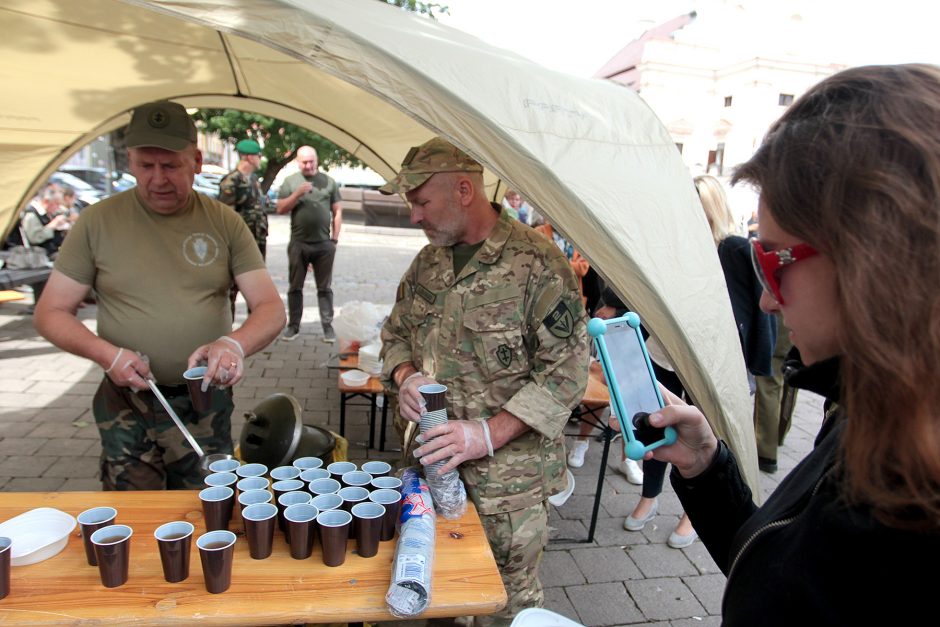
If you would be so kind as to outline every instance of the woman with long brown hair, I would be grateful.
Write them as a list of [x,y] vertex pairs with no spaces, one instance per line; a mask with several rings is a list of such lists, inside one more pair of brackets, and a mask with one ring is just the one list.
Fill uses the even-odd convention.
[[760,190],[759,237],[752,242],[754,266],[765,290],[760,303],[764,311],[781,313],[795,347],[787,382],[826,396],[826,414],[813,451],[785,478],[763,506],[757,508],[728,448],[716,439],[700,411],[677,400],[650,418],[654,426],[674,425],[680,434],[677,444],[654,451],[655,458],[673,463],[672,483],[703,542],[728,579],[723,604],[725,625],[864,624],[910,624],[935,613],[935,567],[940,561],[940,387],[931,380],[940,370],[940,68],[926,65],[856,67],[827,78],[797,101],[771,129],[757,153],[735,173],[734,181],[752,184]]

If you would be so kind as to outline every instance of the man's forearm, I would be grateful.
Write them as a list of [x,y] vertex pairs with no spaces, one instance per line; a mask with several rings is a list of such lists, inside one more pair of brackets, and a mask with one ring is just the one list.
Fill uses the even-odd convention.
[[412,362],[403,362],[396,367],[392,374],[393,381],[397,387],[400,387],[405,379],[418,371]]
[[494,450],[497,450],[506,444],[517,438],[530,430],[529,426],[510,412],[504,410],[491,417],[487,422],[490,433],[491,440]]

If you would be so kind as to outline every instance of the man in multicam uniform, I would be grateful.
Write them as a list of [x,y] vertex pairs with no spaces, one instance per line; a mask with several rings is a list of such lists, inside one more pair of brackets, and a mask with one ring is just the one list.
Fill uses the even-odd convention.
[[[254,237],[263,258],[266,258],[266,241],[268,230],[268,220],[264,210],[264,197],[256,173],[261,161],[261,147],[255,140],[245,139],[236,143],[236,150],[239,155],[239,162],[234,170],[227,174],[219,183],[219,201],[232,207],[243,219]],[[237,286],[233,285],[230,291],[230,296],[233,318],[238,291]]]
[[[284,307],[246,224],[227,206],[191,190],[194,177],[201,168],[202,156],[196,145],[196,129],[184,106],[163,100],[136,108],[125,136],[130,167],[138,186],[85,209],[67,237],[36,311],[35,326],[42,335],[59,348],[96,362],[106,372],[93,400],[93,411],[102,441],[101,471],[104,489],[194,489],[202,486],[198,457],[151,392],[146,379],[156,379],[164,395],[206,453],[231,453],[232,386],[243,377],[245,357],[269,344],[285,324]],[[182,373],[201,362],[207,362],[206,378],[214,384],[211,410],[201,413],[193,409]],[[252,310],[245,323],[233,332],[227,290],[234,279]],[[76,317],[76,310],[91,286],[98,299],[97,336]]]
[[396,178],[381,189],[385,193],[404,193],[412,208],[412,222],[422,226],[431,244],[420,251],[399,285],[395,305],[382,331],[383,379],[398,392],[401,417],[418,422],[423,404],[417,387],[435,381],[447,386],[449,422],[427,432],[415,454],[424,465],[450,458],[441,473],[457,467],[478,510],[508,593],[508,606],[497,615],[475,619],[478,625],[508,625],[522,608],[542,606],[543,596],[537,568],[548,537],[546,498],[565,488],[566,472],[562,430],[587,384],[589,353],[586,319],[575,275],[557,247],[486,200],[481,164],[437,137],[409,151]]
[[266,241],[268,230],[268,220],[264,210],[264,197],[256,173],[261,161],[261,147],[255,140],[246,139],[238,142],[235,147],[239,155],[239,162],[234,170],[227,174],[219,183],[219,201],[233,207],[245,222],[258,245],[262,258],[266,258]]

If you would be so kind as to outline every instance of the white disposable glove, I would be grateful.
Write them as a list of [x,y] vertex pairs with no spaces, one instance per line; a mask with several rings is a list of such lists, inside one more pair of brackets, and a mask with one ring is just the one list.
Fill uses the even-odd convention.
[[440,469],[439,474],[443,475],[466,461],[492,456],[494,452],[487,421],[463,420],[456,420],[434,427],[419,436],[422,446],[415,450],[414,454],[424,466],[449,458],[448,462]]
[[424,385],[437,383],[435,380],[418,371],[410,375],[404,379],[399,387],[399,409],[400,413],[405,419],[416,423],[420,423],[420,418],[424,411],[426,403],[418,388]]

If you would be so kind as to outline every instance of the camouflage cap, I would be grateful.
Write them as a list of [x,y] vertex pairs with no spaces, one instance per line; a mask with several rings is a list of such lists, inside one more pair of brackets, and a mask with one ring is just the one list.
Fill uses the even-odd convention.
[[249,139],[245,139],[240,141],[236,144],[235,149],[239,154],[248,155],[256,155],[261,153],[261,148],[257,141]]
[[465,153],[444,140],[440,138],[433,138],[420,146],[412,147],[403,160],[401,170],[395,178],[379,189],[382,194],[402,194],[418,188],[426,182],[433,174],[441,172],[483,172],[483,168],[480,164]]
[[196,129],[192,119],[182,105],[168,101],[158,101],[139,106],[134,111],[126,131],[125,140],[127,148],[146,147],[156,147],[176,152],[182,151],[196,142]]

